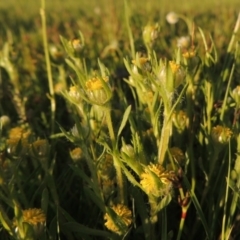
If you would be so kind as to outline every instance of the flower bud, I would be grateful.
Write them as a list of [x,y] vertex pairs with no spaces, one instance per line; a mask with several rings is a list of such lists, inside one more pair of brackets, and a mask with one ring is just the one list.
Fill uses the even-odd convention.
[[[111,91],[110,86],[108,83],[108,77],[103,77],[102,80],[98,77],[93,77],[87,81],[85,85],[86,85],[87,94],[89,98],[89,100],[93,102],[98,105],[102,105],[109,101],[111,96],[110,96],[109,92]],[[107,85],[106,87],[103,86],[103,82],[101,81],[105,81]],[[110,89],[105,89],[108,88]]]
[[234,100],[235,101],[237,106],[240,106],[240,86],[239,84],[236,88],[231,91],[231,95]]
[[9,126],[11,121],[9,117],[5,115],[4,115],[0,117],[0,129],[5,128],[3,127],[8,127]]
[[158,24],[154,24],[156,25],[149,25],[145,26],[144,30],[143,31],[143,39],[145,44],[147,45],[151,45],[155,41],[158,36],[159,27]]
[[174,12],[170,12],[166,15],[166,19],[168,23],[174,25],[172,24],[176,24],[179,20],[179,19],[178,15]]

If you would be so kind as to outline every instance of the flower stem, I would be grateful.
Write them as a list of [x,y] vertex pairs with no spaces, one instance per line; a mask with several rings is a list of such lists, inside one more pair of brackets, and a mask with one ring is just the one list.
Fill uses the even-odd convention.
[[46,26],[45,7],[45,0],[42,0],[41,3],[40,13],[42,24],[42,28],[43,40],[45,59],[46,63],[47,73],[49,88],[49,97],[51,105],[51,134],[55,133],[54,132],[55,123],[55,119],[56,103],[54,93],[54,88],[52,75],[50,58],[48,49],[47,34]]
[[124,184],[122,172],[121,166],[119,165],[118,152],[116,144],[115,134],[114,133],[111,116],[110,109],[106,108],[104,108],[106,116],[106,120],[109,132],[110,137],[112,144],[113,152],[113,156],[114,166],[116,170],[116,174],[117,186],[118,199],[120,203],[124,204]]

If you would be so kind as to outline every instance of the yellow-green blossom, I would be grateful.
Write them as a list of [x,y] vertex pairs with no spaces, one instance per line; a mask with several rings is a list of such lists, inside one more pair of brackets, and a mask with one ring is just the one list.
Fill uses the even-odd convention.
[[[127,206],[120,204],[118,204],[114,206],[113,205],[112,209],[122,220],[123,222],[126,226],[127,228],[132,222],[132,214],[131,210],[129,210]],[[105,214],[104,219],[106,220],[105,225],[109,230],[118,234],[119,235],[125,234],[116,226],[116,225],[113,221],[111,217],[107,214]]]

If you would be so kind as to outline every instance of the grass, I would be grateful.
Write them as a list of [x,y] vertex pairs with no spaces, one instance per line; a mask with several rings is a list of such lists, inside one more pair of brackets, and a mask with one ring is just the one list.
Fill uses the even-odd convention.
[[240,18],[237,1],[203,1],[199,2],[179,1],[157,3],[153,1],[92,1],[80,3],[73,1],[42,1],[31,3],[23,0],[16,2],[10,0],[4,3],[0,1],[0,85],[0,165],[0,238],[4,240],[11,239],[165,239],[238,239],[240,235],[239,228],[239,167],[240,155],[239,114],[240,110],[239,59],[239,38]]

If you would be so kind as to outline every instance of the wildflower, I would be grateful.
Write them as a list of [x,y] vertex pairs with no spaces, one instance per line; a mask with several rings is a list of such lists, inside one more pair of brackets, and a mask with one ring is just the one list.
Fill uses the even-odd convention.
[[75,148],[72,150],[70,152],[71,157],[74,162],[76,162],[80,160],[83,156],[83,153],[81,148],[77,147],[78,148]]
[[[118,204],[114,206],[113,205],[112,209],[116,214],[119,218],[120,217],[125,226],[128,227],[132,222],[132,214],[131,210],[129,210],[126,206],[121,204]],[[120,235],[124,234],[120,228],[115,224],[111,217],[107,214],[105,214],[104,219],[106,220],[105,225],[109,230],[116,233]]]
[[[43,231],[43,229],[44,225],[46,221],[46,217],[44,213],[41,209],[33,208],[31,209],[23,210],[22,213],[22,222],[25,223],[23,222],[27,223],[32,226],[36,237],[37,236]],[[16,232],[25,231],[27,232],[27,230],[23,229],[18,229],[23,226],[22,225],[21,226],[15,218],[13,222],[13,223],[16,228],[15,229]]]
[[178,110],[180,111],[175,111],[173,114],[173,121],[174,125],[178,131],[179,132],[181,133],[186,127],[188,122],[188,118],[186,112],[182,110]]
[[231,95],[235,102],[236,102],[237,106],[240,106],[240,86],[239,84],[236,88],[231,91]]
[[80,39],[73,39],[71,42],[71,44],[73,48],[76,52],[78,52],[83,48],[84,44],[82,43]]
[[169,12],[166,17],[167,22],[170,24],[176,24],[179,20],[179,16],[174,12]]
[[196,51],[193,49],[191,49],[191,50],[183,52],[182,55],[183,57],[187,59],[192,58],[196,56]]
[[[94,78],[89,79],[85,84],[87,92],[89,99],[97,104],[101,105],[107,102],[110,98],[109,93],[106,91],[111,89],[110,88],[108,89],[103,85],[103,81],[107,83],[108,84],[109,77],[104,77],[101,79],[98,77],[92,77]],[[109,85],[106,86],[109,87]]]
[[59,82],[55,84],[54,87],[54,92],[57,94],[61,94],[64,89],[65,91],[65,84],[61,83],[63,82]]
[[220,126],[219,124],[218,126],[214,127],[213,128],[211,132],[212,137],[214,142],[218,144],[224,144],[228,143],[233,133],[232,132],[229,128]]
[[182,36],[178,38],[177,41],[177,45],[180,49],[181,48],[185,49],[189,47],[190,43],[190,36]]
[[26,131],[26,130],[20,127],[14,127],[16,128],[12,128],[9,133],[9,138],[12,139],[17,139],[21,140],[19,139],[27,140],[30,135],[30,131]]
[[124,144],[121,149],[121,152],[125,154],[130,158],[134,158],[135,156],[135,154],[133,146],[129,144]]
[[79,103],[81,100],[81,96],[79,91],[80,91],[78,87],[76,86],[71,86],[69,91],[68,94],[68,95],[73,102]]
[[150,194],[158,197],[169,193],[172,187],[172,182],[176,181],[176,176],[174,172],[165,170],[160,164],[152,164],[152,163],[145,168],[145,172],[140,175],[141,179],[140,183],[147,194]]
[[0,117],[0,128],[6,127],[9,126],[9,125],[11,121],[9,117],[5,115],[4,115]]
[[178,64],[174,61],[169,61],[170,67],[175,77],[174,83],[174,87],[176,88],[183,83],[183,81],[186,75],[184,71],[179,64]]
[[[139,57],[138,59],[134,60],[132,60],[132,63],[136,66],[140,68],[145,70],[149,70],[149,66],[150,62],[149,64],[149,59],[145,57]],[[133,68],[133,72],[137,73],[138,72],[134,69]]]
[[158,35],[158,31],[159,27],[158,24],[154,24],[156,25],[148,25],[144,27],[143,34],[143,39],[145,44],[147,45],[151,44],[157,39]]
[[49,149],[49,145],[48,141],[44,139],[39,139],[41,140],[37,140],[33,142],[31,146],[32,146],[32,151],[34,155],[35,156],[42,157],[46,157],[48,155]]
[[64,55],[62,51],[56,46],[52,44],[52,45],[49,46],[49,50],[50,54],[53,59],[54,60],[60,62],[64,60]]
[[172,147],[171,149],[170,147],[170,153],[173,159],[181,166],[185,164],[185,158],[184,154],[180,148],[176,147]]
[[9,139],[7,139],[7,149],[8,153],[15,155],[20,155],[25,154],[28,148],[28,140],[30,135],[30,131],[26,131],[26,130],[20,127],[14,127],[16,128],[12,128],[9,133]]

